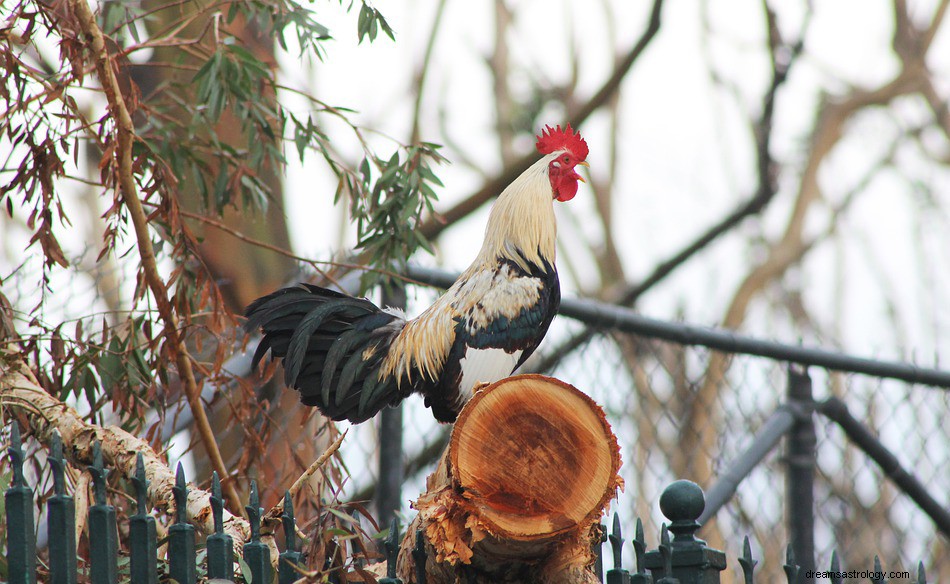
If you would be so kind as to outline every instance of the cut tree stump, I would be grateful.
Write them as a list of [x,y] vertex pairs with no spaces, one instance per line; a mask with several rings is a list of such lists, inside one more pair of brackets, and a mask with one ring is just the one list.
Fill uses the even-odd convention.
[[416,530],[423,529],[428,559],[426,563],[427,584],[458,582],[506,582],[583,583],[598,582],[593,572],[594,546],[600,544],[601,532],[599,521],[606,507],[623,483],[617,473],[621,464],[618,444],[601,408],[583,392],[556,379],[539,375],[521,375],[508,378],[479,390],[458,416],[449,445],[434,473],[427,478],[427,489],[412,506],[419,511],[402,541],[397,572],[404,582],[416,582],[412,553]]

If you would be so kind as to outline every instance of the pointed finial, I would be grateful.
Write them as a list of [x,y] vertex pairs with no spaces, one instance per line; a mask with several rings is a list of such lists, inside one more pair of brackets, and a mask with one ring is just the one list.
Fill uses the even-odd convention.
[[615,512],[613,517],[611,533],[607,536],[610,543],[612,552],[613,562],[614,569],[622,569],[622,545],[624,541],[621,531],[621,524],[619,519],[619,515]]
[[260,506],[257,483],[256,480],[252,480],[250,488],[249,503],[245,508],[248,515],[251,531],[251,542],[258,542],[260,535],[260,521],[263,510]]
[[387,537],[384,544],[387,560],[387,578],[396,578],[396,567],[398,551],[398,532],[399,530],[397,517],[393,516]]
[[144,458],[142,453],[138,452],[136,456],[136,468],[135,473],[132,479],[133,485],[136,493],[137,509],[137,514],[142,515],[147,514],[147,491],[150,484],[146,476],[144,462]]
[[107,505],[106,494],[107,494],[106,481],[108,470],[104,466],[100,440],[96,440],[93,444],[92,448],[93,452],[93,464],[89,469],[93,479],[93,485],[95,505]]
[[11,436],[10,445],[8,448],[8,452],[11,459],[11,464],[13,472],[13,478],[11,486],[19,487],[26,486],[26,482],[24,478],[23,471],[24,455],[22,451],[22,445],[21,436],[18,424],[14,421],[11,426]]
[[753,572],[758,561],[754,560],[752,556],[750,541],[748,536],[745,536],[743,546],[743,554],[738,560],[743,571],[744,579],[745,584],[753,584]]
[[886,584],[886,579],[884,578],[883,569],[878,555],[874,555],[874,566],[871,581],[877,584]]
[[831,560],[830,570],[832,573],[831,578],[832,584],[842,584],[842,579],[840,576],[840,571],[841,573],[839,558],[836,550],[833,550]]
[[415,545],[412,552],[416,582],[426,582],[426,567],[427,555],[425,547],[425,541],[423,529],[417,529],[415,536]]
[[918,565],[918,569],[917,584],[927,584],[926,575],[924,565],[921,560]]
[[296,537],[294,511],[292,499],[289,491],[285,491],[283,510],[281,517],[285,533],[286,551],[292,552],[296,552]]
[[63,455],[63,449],[62,440],[59,431],[54,429],[52,433],[51,442],[51,453],[48,460],[52,468],[52,472],[54,485],[54,495],[65,495],[65,461]]
[[664,573],[666,577],[671,577],[672,573],[672,552],[670,544],[669,532],[666,523],[663,523],[661,530],[661,541],[659,548],[664,564]]
[[223,533],[223,500],[219,476],[215,470],[212,475],[212,493],[210,499],[215,533]]
[[646,545],[642,521],[638,516],[636,522],[635,537],[632,543],[634,548],[637,565],[636,570],[636,574],[646,574],[646,569],[644,560],[646,549]]
[[176,506],[175,517],[176,523],[187,523],[187,503],[188,491],[183,469],[183,465],[179,462],[176,472],[176,484],[172,488]]

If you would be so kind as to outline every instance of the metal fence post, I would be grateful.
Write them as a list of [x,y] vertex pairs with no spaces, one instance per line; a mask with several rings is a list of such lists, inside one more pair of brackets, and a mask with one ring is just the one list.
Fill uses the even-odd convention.
[[270,558],[270,550],[267,545],[260,541],[260,534],[261,518],[264,510],[260,506],[257,484],[256,480],[251,480],[249,503],[245,508],[247,513],[251,531],[251,537],[249,542],[245,544],[243,548],[245,561],[251,573],[253,584],[269,584],[272,580],[272,572]]
[[279,571],[278,576],[279,584],[292,584],[298,580],[301,575],[296,569],[302,562],[302,553],[297,550],[295,518],[292,500],[289,491],[285,491],[283,512],[280,517],[282,522],[285,534],[285,551],[279,554]]
[[176,474],[176,484],[172,489],[175,502],[175,523],[169,527],[168,532],[169,546],[168,544],[169,576],[180,584],[194,584],[197,580],[195,534],[195,527],[187,522],[187,506],[188,490],[182,465],[179,461]]
[[47,502],[47,529],[49,536],[49,580],[51,584],[75,584],[77,580],[77,553],[75,527],[75,502],[73,497],[65,493],[65,473],[66,463],[63,457],[63,447],[59,432],[54,430],[51,442],[51,453],[48,459],[51,467],[54,485],[54,494]]
[[[719,584],[721,580],[720,573],[728,567],[724,552],[708,547],[704,541],[695,537],[695,533],[701,526],[697,520],[701,515],[705,506],[704,494],[698,485],[688,480],[679,480],[672,483],[663,491],[659,502],[662,513],[670,522],[668,529],[665,523],[662,529],[661,544],[657,551],[645,553],[644,562],[657,584]],[[667,531],[672,532],[673,537],[671,542]]]
[[132,480],[136,494],[136,514],[129,518],[130,578],[132,582],[144,584],[158,584],[157,561],[157,531],[155,518],[148,513],[147,491],[150,484],[145,473],[143,453],[139,452],[136,457],[136,468],[135,475]]
[[118,537],[115,507],[107,503],[107,491],[106,478],[109,471],[104,467],[100,441],[93,443],[93,465],[87,470],[91,472],[95,503],[89,507],[87,528],[89,536],[90,558],[90,575],[92,584],[118,584]]
[[208,536],[206,541],[207,555],[207,575],[209,579],[233,580],[233,537],[223,532],[223,500],[220,482],[217,472],[213,472],[212,479],[212,494],[210,498],[214,527],[214,533]]
[[790,364],[788,371],[787,397],[789,404],[797,410],[798,418],[788,435],[786,459],[787,468],[786,479],[786,513],[789,536],[794,555],[800,568],[798,582],[810,584],[814,582],[815,557],[814,536],[814,489],[817,441],[813,417],[814,405],[811,379],[806,370]]
[[36,580],[36,559],[33,505],[33,490],[26,483],[23,473],[23,464],[24,458],[18,424],[14,420],[11,431],[11,443],[8,449],[13,475],[11,483],[5,494],[5,505],[7,525],[7,565],[11,584],[34,584]]
[[[396,512],[400,509],[402,503],[401,488],[404,479],[402,455],[403,409],[401,404],[395,407],[383,409],[380,416],[379,437],[379,475],[375,497],[378,525],[383,526],[389,525]],[[381,305],[404,309],[406,305],[405,289],[390,281],[388,286],[384,287]]]

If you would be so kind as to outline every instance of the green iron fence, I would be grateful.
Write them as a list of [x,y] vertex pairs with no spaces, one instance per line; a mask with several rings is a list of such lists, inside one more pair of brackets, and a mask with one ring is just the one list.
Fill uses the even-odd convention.
[[[92,478],[93,502],[87,509],[88,551],[81,574],[79,569],[76,540],[76,509],[74,497],[65,492],[64,461],[61,441],[55,433],[48,458],[53,476],[54,494],[45,502],[48,538],[47,569],[38,571],[34,512],[36,508],[33,488],[27,484],[23,470],[24,455],[18,426],[13,422],[10,433],[9,459],[13,479],[5,494],[5,519],[7,572],[9,584],[35,584],[38,580],[55,584],[75,584],[81,575],[92,584],[114,584],[121,582],[140,584],[158,584],[160,575],[180,584],[192,584],[209,579],[235,581],[236,557],[231,536],[223,532],[223,500],[218,475],[213,473],[211,504],[215,532],[206,538],[204,556],[201,562],[197,553],[195,528],[186,517],[188,490],[182,466],[178,465],[173,491],[175,502],[174,519],[167,531],[167,562],[161,562],[155,517],[150,514],[147,502],[148,483],[141,453],[137,456],[136,473],[132,481],[135,490],[136,512],[127,519],[127,543],[121,546],[116,508],[110,504],[106,481],[109,471],[104,465],[99,442],[93,445],[93,464],[87,469]],[[269,547],[260,540],[261,514],[256,481],[251,481],[249,502],[246,508],[251,528],[251,538],[243,547],[238,581],[272,583],[273,573]],[[278,584],[290,584],[300,578],[296,567],[302,565],[302,553],[297,549],[295,516],[290,495],[285,493],[282,519],[285,535],[285,549],[279,556]]]
[[[706,505],[703,491],[693,482],[682,480],[667,486],[658,503],[668,523],[663,524],[656,548],[649,551],[641,521],[637,518],[633,547],[636,566],[632,572],[623,567],[623,538],[619,516],[615,512],[609,536],[602,526],[603,538],[597,547],[598,559],[595,569],[601,582],[612,584],[719,584],[721,574],[727,567],[727,556],[696,537]],[[244,545],[241,573],[236,573],[232,539],[222,531],[223,502],[218,477],[214,475],[211,502],[216,532],[207,537],[203,567],[196,552],[196,532],[186,516],[188,489],[179,464],[174,491],[176,507],[167,538],[167,563],[162,565],[163,578],[182,584],[211,580],[259,583],[274,581],[269,548],[260,541],[261,514],[256,483],[252,481],[247,509],[252,532],[250,541]],[[99,444],[94,446],[94,463],[90,467],[95,503],[88,508],[89,550],[86,560],[88,579],[92,584],[114,584],[121,581],[136,584],[158,583],[160,574],[155,519],[147,511],[146,497],[148,485],[140,453],[133,482],[136,493],[136,513],[128,518],[128,538],[122,555],[115,507],[107,503],[106,475]],[[34,584],[37,580],[37,555],[34,525],[34,494],[23,475],[23,455],[18,426],[14,422],[8,451],[13,473],[12,483],[5,493],[7,538],[7,564],[10,584]],[[54,438],[49,458],[55,482],[54,495],[46,502],[49,534],[48,571],[43,574],[44,581],[57,584],[78,582],[77,553],[74,536],[76,515],[73,498],[64,492],[62,444]],[[805,570],[794,559],[793,545],[789,545],[782,568],[787,584],[826,578],[834,584],[860,577],[880,584],[896,579],[910,580],[910,573],[885,572],[876,557],[873,568],[842,568],[835,554],[827,571]],[[285,551],[280,553],[278,584],[291,584],[301,575],[296,568],[305,562],[301,552],[296,549],[295,522],[290,494],[285,493],[282,521],[286,538]],[[387,563],[387,576],[379,580],[380,584],[402,584],[395,571],[400,538],[395,518],[384,546]],[[748,536],[743,542],[743,554],[734,561],[740,566],[745,584],[755,583],[757,561],[753,559]],[[424,540],[421,531],[416,533],[416,546],[412,552],[416,584],[426,584]],[[600,549],[608,542],[614,567],[604,572]],[[923,562],[919,563],[914,583],[927,583]],[[325,581],[336,584],[343,582],[339,572],[330,572]]]

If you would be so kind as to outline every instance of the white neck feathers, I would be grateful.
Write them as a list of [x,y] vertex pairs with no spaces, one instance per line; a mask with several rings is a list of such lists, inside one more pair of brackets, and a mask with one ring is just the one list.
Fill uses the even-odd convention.
[[512,260],[525,270],[530,270],[529,262],[543,268],[544,260],[553,265],[555,258],[556,221],[553,206],[554,197],[548,173],[548,163],[561,153],[557,152],[544,157],[532,165],[504,190],[493,205],[489,217],[482,249],[473,265],[493,265],[499,257]]

